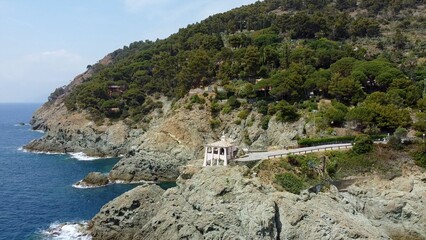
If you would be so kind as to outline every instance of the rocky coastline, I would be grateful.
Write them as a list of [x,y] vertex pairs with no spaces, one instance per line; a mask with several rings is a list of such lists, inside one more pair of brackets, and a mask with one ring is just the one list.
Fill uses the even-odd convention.
[[[45,133],[43,137],[28,144],[25,149],[31,151],[56,152],[82,152],[89,156],[123,156],[108,174],[92,173],[76,185],[80,187],[97,187],[116,182],[167,181],[177,181],[177,187],[165,191],[155,185],[140,186],[126,193],[105,205],[91,221],[88,226],[93,239],[313,239],[426,239],[426,175],[411,164],[407,166],[402,176],[389,180],[372,175],[362,181],[356,182],[343,193],[333,186],[327,191],[317,194],[305,192],[299,195],[279,191],[249,174],[248,168],[239,166],[201,168],[201,163],[195,160],[201,158],[204,144],[215,141],[224,133],[242,148],[249,147],[254,150],[276,149],[296,145],[296,136],[303,136],[309,129],[309,123],[303,118],[293,123],[280,123],[272,116],[267,130],[261,129],[262,116],[254,111],[245,119],[238,119],[238,110],[220,116],[220,124],[213,129],[210,123],[213,118],[209,105],[208,96],[206,106],[187,107],[190,96],[185,97],[174,103],[161,95],[157,100],[162,102],[162,107],[150,113],[150,121],[142,126],[129,124],[126,120],[111,121],[107,119],[101,124],[93,122],[87,112],[68,111],[64,102],[71,89],[80,84],[91,74],[89,70],[54,95],[35,113],[31,122],[34,130],[41,130]],[[108,55],[103,63],[108,64]]]
[[181,169],[181,174],[177,181],[177,187],[165,191],[155,185],[140,186],[126,193],[105,205],[88,225],[94,239],[256,239],[426,239],[426,174],[413,167],[405,170],[402,176],[389,181],[373,175],[355,183],[343,193],[333,186],[328,190],[317,194],[305,192],[299,195],[275,190],[272,186],[263,184],[259,179],[250,177],[247,167],[214,167],[202,168],[190,165]]

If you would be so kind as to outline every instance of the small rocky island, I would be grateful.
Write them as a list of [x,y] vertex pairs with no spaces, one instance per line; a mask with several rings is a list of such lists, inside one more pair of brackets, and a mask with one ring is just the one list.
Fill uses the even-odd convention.
[[78,188],[88,188],[101,187],[106,185],[110,183],[110,182],[107,176],[99,172],[91,172],[83,179],[75,184],[74,186]]
[[[88,156],[121,158],[108,173],[91,173],[74,186],[82,188],[98,187],[118,182],[123,183],[176,181],[176,187],[165,190],[153,184],[139,186],[106,204],[88,224],[88,230],[93,239],[413,239],[426,239],[426,112],[424,40],[426,36],[424,20],[426,6],[423,1],[375,1],[367,0],[285,1],[265,0],[210,17],[200,23],[192,24],[163,40],[135,42],[109,54],[78,76],[68,85],[55,90],[44,105],[34,113],[31,123],[33,129],[44,131],[44,136],[27,144],[26,150],[34,151],[69,153],[82,152]],[[319,149],[314,154],[304,150],[297,156],[288,152],[295,148],[341,143],[338,149]],[[256,161],[233,161],[248,152],[274,152],[279,154],[258,154]]]

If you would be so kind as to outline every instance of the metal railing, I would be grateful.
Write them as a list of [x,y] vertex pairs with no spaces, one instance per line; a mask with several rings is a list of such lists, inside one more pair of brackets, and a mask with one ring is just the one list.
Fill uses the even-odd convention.
[[288,152],[286,153],[270,155],[269,154],[268,159],[286,156],[291,155],[301,155],[316,152],[331,150],[336,150],[352,148],[352,144],[348,145],[340,146],[331,146],[320,147],[313,149],[306,149]]

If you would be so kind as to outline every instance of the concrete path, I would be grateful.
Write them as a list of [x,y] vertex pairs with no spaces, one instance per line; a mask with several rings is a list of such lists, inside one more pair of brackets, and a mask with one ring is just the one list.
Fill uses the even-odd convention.
[[271,158],[278,157],[280,157],[291,154],[301,154],[301,155],[314,152],[317,152],[329,150],[334,150],[347,149],[352,147],[353,146],[349,143],[346,143],[342,144],[332,144],[317,146],[301,148],[284,150],[280,150],[265,152],[258,152],[250,153],[243,157],[233,160],[234,161],[242,162],[249,161],[253,161]]

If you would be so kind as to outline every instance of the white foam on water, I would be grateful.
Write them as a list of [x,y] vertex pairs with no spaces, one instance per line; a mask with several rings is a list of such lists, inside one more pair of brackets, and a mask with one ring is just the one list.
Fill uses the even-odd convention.
[[45,151],[39,151],[27,150],[22,146],[17,149],[17,150],[25,153],[41,154],[50,155],[65,155],[67,154],[72,158],[76,159],[80,161],[92,161],[102,159],[113,158],[108,156],[102,157],[97,157],[89,156],[82,152],[72,153],[55,152]]
[[18,123],[13,125],[16,127],[21,127],[26,126],[30,126],[30,124],[26,123]]
[[90,161],[97,160],[107,158],[109,157],[95,157],[89,156],[82,152],[78,152],[76,153],[69,153],[69,154],[71,157],[80,161]]
[[51,224],[47,230],[43,230],[42,229],[41,234],[44,239],[59,240],[71,240],[69,239],[78,240],[91,240],[92,238],[90,234],[88,233],[87,228],[87,222],[83,221],[82,222],[75,223],[77,222],[71,223],[55,223]]
[[42,130],[30,130],[32,131],[42,133],[44,134],[46,132]]
[[65,155],[65,153],[57,152],[50,152],[46,151],[48,152],[42,151],[33,151],[25,149],[23,146],[22,146],[17,149],[19,151],[21,151],[25,153],[41,154],[50,155]]
[[104,187],[112,184],[114,183],[109,183],[105,185],[99,186],[92,185],[88,185],[82,182],[82,180],[80,180],[80,181],[72,185],[73,188],[82,189],[90,189]]
[[154,181],[147,181],[143,180],[137,181],[131,181],[131,182],[120,180],[116,180],[111,183],[116,184],[154,184],[158,183]]

